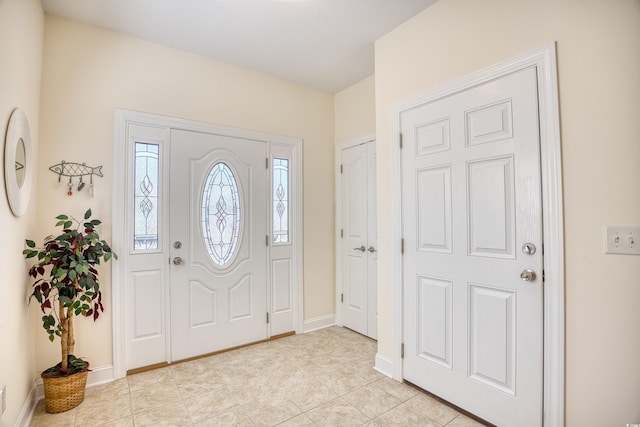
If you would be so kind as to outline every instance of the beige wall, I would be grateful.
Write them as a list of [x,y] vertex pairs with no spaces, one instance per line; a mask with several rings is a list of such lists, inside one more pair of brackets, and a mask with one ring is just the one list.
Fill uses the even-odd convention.
[[[5,193],[4,172],[1,176],[0,216],[3,243],[0,247],[0,258],[2,277],[0,284],[0,384],[7,385],[7,410],[0,418],[0,427],[13,426],[36,378],[34,363],[34,330],[36,315],[31,315],[26,303],[29,289],[27,278],[27,265],[21,253],[24,248],[24,238],[34,238],[33,232],[36,219],[36,196],[32,194],[26,214],[16,219],[10,210]],[[40,74],[42,57],[44,16],[39,0],[0,0],[0,88],[0,159],[0,164],[4,170],[4,149],[5,135],[10,115],[15,108],[19,108],[25,112],[29,120],[32,145],[37,156],[39,138]]]
[[[603,224],[640,224],[640,167],[640,2],[636,0],[595,1],[569,0],[528,1],[524,0],[441,0],[376,43],[376,107],[378,144],[380,301],[392,301],[391,255],[383,249],[391,246],[391,195],[390,137],[390,114],[393,103],[553,41],[557,41],[564,186],[566,294],[566,425],[570,427],[624,426],[628,423],[640,423],[640,263],[640,257],[605,255],[603,249]],[[392,305],[380,306],[379,352],[391,358],[392,322]]]
[[[111,236],[111,206],[112,155],[114,134],[114,108],[128,109],[296,137],[304,138],[304,247],[305,319],[331,314],[334,310],[333,176],[330,172],[333,166],[333,95],[316,90],[158,45],[47,15],[45,25],[45,48],[42,85],[42,139],[39,168],[38,195],[41,209],[38,216],[40,235],[48,233],[56,215],[62,211],[80,215],[89,206],[103,222],[101,233],[108,240]],[[106,310],[95,326],[87,321],[78,321],[77,353],[89,358],[94,366],[111,364],[111,322],[110,273],[107,269],[102,276],[106,299]],[[62,160],[87,163],[92,166],[103,165],[104,178],[95,178],[95,198],[89,198],[86,191],[67,197],[64,183],[58,184],[56,176],[46,169]],[[38,342],[37,368],[46,368],[54,359],[54,350],[43,335]]]
[[366,135],[374,134],[376,125],[375,106],[375,80],[373,75],[336,94],[334,100],[335,142],[339,143]]

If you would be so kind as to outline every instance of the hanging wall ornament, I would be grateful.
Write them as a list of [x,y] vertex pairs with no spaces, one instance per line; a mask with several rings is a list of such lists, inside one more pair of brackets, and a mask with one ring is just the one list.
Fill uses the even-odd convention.
[[79,178],[77,189],[78,193],[86,186],[83,177],[88,175],[90,177],[89,194],[92,198],[94,194],[93,177],[95,175],[103,178],[102,170],[102,166],[93,167],[85,165],[86,163],[81,163],[67,162],[63,160],[60,163],[50,167],[49,170],[58,175],[58,182],[60,182],[62,176],[69,177],[69,180],[67,186],[67,195],[70,196],[73,194],[73,183],[72,181],[75,176]]

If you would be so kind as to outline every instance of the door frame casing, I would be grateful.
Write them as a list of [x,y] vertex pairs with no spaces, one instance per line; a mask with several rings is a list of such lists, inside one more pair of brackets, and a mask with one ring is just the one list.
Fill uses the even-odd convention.
[[[114,136],[112,198],[112,224],[126,224],[127,198],[131,193],[126,189],[130,180],[127,171],[128,128],[130,124],[196,132],[262,141],[267,144],[267,159],[271,158],[271,144],[290,146],[292,153],[292,165],[290,173],[291,192],[296,197],[291,203],[290,226],[293,248],[292,297],[295,333],[303,333],[303,288],[303,196],[302,192],[303,166],[303,143],[302,139],[172,117],[123,109],[114,109]],[[125,286],[128,250],[127,237],[127,227],[112,227],[112,245],[115,252],[119,254],[119,261],[112,264],[112,298],[113,374],[115,380],[126,376],[127,335],[125,331],[127,318],[127,306]],[[267,300],[271,307],[270,289],[270,277],[267,273],[268,289]],[[271,259],[271,243],[268,249],[268,263]],[[166,294],[168,293],[169,279],[165,277],[167,285]],[[166,297],[166,310],[171,301]],[[269,188],[267,199],[271,199],[271,192]],[[266,229],[271,236],[271,226]],[[269,324],[268,329],[268,336],[271,336]],[[162,231],[168,236],[168,229]],[[271,267],[267,266],[266,274]],[[266,215],[271,218],[269,211]]]
[[349,148],[375,141],[376,137],[374,133],[371,133],[344,141],[336,145],[334,158],[335,160],[335,176],[334,180],[335,184],[335,239],[335,281],[336,285],[335,304],[335,324],[339,326],[343,326],[343,318],[341,296],[343,292],[342,267],[342,239],[341,235],[342,223],[342,176],[341,172],[342,156],[342,151]]
[[401,194],[402,190],[401,179],[402,173],[400,139],[400,116],[402,111],[425,103],[434,101],[508,74],[533,66],[537,67],[540,138],[540,152],[542,191],[542,213],[544,252],[543,257],[544,272],[543,357],[543,426],[548,427],[560,427],[564,425],[564,366],[565,352],[564,329],[564,256],[561,149],[556,54],[555,41],[540,48],[523,54],[395,104],[392,109],[392,160],[391,204],[392,234],[393,321],[392,343],[393,352],[391,361],[381,355],[376,355],[376,369],[389,375],[399,381],[403,381],[403,369],[401,351],[403,335],[403,260],[401,252],[402,224]]

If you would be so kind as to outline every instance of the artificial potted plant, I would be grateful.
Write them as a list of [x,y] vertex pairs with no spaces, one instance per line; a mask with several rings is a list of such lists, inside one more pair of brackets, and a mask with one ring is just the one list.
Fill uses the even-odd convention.
[[56,227],[61,227],[63,232],[56,237],[52,236],[47,237],[42,248],[36,248],[36,244],[31,240],[26,240],[27,248],[22,252],[27,259],[37,257],[37,263],[30,267],[29,274],[33,279],[31,299],[36,298],[42,311],[42,325],[52,342],[57,335],[61,340],[61,361],[57,365],[46,370],[41,375],[44,383],[46,411],[52,413],[62,412],[76,407],[83,401],[89,363],[74,356],[74,326],[73,321],[75,316],[90,317],[95,321],[104,310],[96,266],[117,257],[105,240],[101,240],[95,228],[102,222],[97,219],[91,219],[91,208],[84,213],[84,221],[79,221],[68,215],[57,215]]

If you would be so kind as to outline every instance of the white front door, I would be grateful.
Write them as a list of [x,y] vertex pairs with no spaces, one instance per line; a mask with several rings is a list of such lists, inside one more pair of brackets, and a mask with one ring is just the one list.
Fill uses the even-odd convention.
[[360,333],[377,339],[377,240],[376,217],[375,176],[375,140],[367,143],[354,146],[342,150],[342,219],[342,307],[343,325]]
[[267,339],[267,247],[265,242],[268,220],[267,200],[269,179],[265,168],[266,142],[195,132],[171,130],[170,233],[171,358],[175,361],[261,340]]
[[[293,138],[144,113],[117,110],[114,153],[113,222],[113,246],[119,255],[119,262],[113,265],[114,368],[118,379],[127,373],[178,361],[182,359],[302,330],[303,283],[302,248],[302,139]],[[201,209],[200,202],[206,197],[209,203]]]
[[[399,116],[403,141],[402,160],[402,213],[404,245],[403,327],[404,344],[403,375],[405,379],[498,426],[539,427],[542,423],[543,346],[543,294],[540,150],[536,68],[531,67],[442,98],[404,110]],[[525,282],[529,269],[537,276]]]

